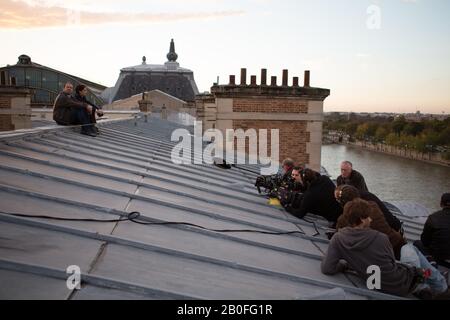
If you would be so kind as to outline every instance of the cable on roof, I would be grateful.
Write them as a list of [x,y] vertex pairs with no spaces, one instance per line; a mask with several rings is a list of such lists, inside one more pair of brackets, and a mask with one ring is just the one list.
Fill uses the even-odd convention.
[[221,233],[256,233],[272,235],[283,235],[298,234],[307,235],[302,231],[274,232],[268,231],[245,229],[215,229],[209,228],[194,224],[186,222],[147,222],[138,220],[140,216],[140,212],[134,211],[129,213],[125,216],[122,216],[118,219],[101,219],[79,218],[67,218],[50,216],[42,215],[33,215],[20,213],[16,213],[0,211],[1,214],[18,217],[46,219],[50,220],[67,221],[95,222],[101,222],[105,223],[114,222],[120,223],[118,222],[130,221],[137,224],[146,225],[182,225],[189,226],[205,230]]

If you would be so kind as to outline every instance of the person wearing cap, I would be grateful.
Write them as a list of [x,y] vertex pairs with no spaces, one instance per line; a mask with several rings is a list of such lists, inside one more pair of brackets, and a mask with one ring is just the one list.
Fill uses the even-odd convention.
[[428,217],[421,235],[421,239],[413,243],[424,255],[432,256],[435,259],[437,263],[445,266],[450,267],[450,193],[444,193],[441,198],[441,203],[440,203],[442,210],[435,212]]

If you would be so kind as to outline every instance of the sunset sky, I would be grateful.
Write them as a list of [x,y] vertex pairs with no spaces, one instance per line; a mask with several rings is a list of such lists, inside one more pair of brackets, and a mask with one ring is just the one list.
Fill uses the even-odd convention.
[[267,68],[269,74],[278,76],[280,84],[282,69],[289,69],[290,75],[303,77],[304,69],[311,70],[311,85],[331,89],[331,96],[325,100],[325,111],[414,112],[419,110],[425,113],[450,113],[450,0],[279,0],[159,0],[76,0],[0,0],[0,66],[15,64],[20,54],[28,54],[35,62],[109,86],[114,86],[121,68],[139,64],[143,55],[147,56],[147,63],[161,64],[165,62],[170,40],[174,37],[179,65],[193,70],[200,91],[207,91],[219,75],[221,83],[226,83],[230,74],[238,75],[241,67],[247,67],[248,75],[259,74],[261,68]]

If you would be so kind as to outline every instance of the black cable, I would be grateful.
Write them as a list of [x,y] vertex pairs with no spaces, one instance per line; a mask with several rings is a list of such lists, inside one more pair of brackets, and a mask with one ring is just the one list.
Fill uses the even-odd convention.
[[31,218],[36,218],[53,220],[64,221],[72,221],[95,222],[119,222],[130,221],[138,224],[145,225],[182,225],[194,227],[205,230],[221,233],[256,233],[272,235],[281,235],[300,234],[305,235],[305,233],[301,231],[279,232],[274,232],[258,230],[242,229],[213,229],[190,223],[184,222],[146,222],[138,220],[141,214],[136,211],[130,212],[126,217],[122,216],[118,219],[111,219],[105,220],[105,219],[73,218],[69,218],[57,217],[41,215],[34,215],[15,213],[0,211],[1,214],[20,217]]
[[320,233],[315,222],[314,221],[310,221],[304,218],[301,219],[308,223],[312,224],[316,232],[317,233],[312,236],[315,236],[320,235]]

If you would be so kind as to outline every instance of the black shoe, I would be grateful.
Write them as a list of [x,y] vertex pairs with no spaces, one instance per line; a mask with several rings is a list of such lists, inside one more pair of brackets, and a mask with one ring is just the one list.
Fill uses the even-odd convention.
[[91,131],[81,131],[81,134],[86,135],[93,137],[96,137],[97,135],[95,132]]

